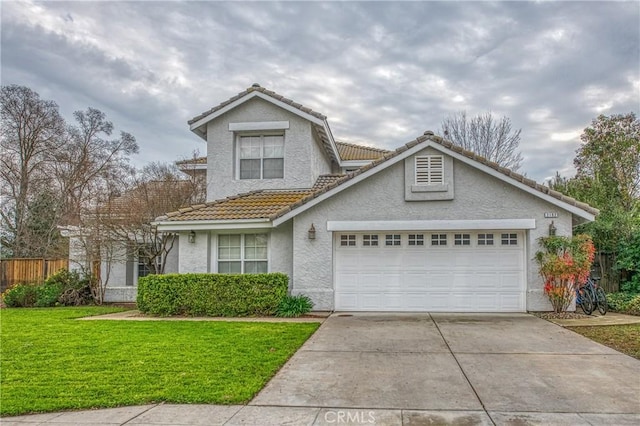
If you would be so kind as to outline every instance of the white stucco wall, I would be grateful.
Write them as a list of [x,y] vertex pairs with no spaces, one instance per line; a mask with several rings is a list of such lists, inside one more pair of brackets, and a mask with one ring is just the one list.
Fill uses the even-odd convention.
[[[405,176],[403,160],[396,164],[324,201],[294,218],[293,235],[293,294],[304,293],[311,297],[317,310],[332,310],[334,301],[333,288],[333,263],[332,234],[326,230],[327,220],[441,220],[502,219],[535,219],[537,228],[527,232],[526,250],[527,310],[549,310],[550,306],[542,291],[542,285],[533,256],[538,249],[537,238],[548,235],[548,227],[553,219],[558,235],[570,235],[572,230],[570,213],[454,159],[454,199],[446,201],[405,201]],[[309,240],[306,232],[313,222],[317,232],[317,239]],[[544,219],[544,212],[557,212],[559,217],[552,219]]]
[[167,255],[166,260],[164,273],[168,274],[171,273],[177,273],[179,270],[179,253],[180,239],[177,237],[173,244],[172,248]]
[[[207,200],[214,200],[254,190],[266,189],[308,188],[313,185],[319,173],[329,173],[331,165],[322,164],[323,160],[317,158],[318,154],[324,155],[321,151],[315,148],[312,134],[314,131],[309,121],[259,98],[254,98],[213,120],[207,124],[207,175],[209,179],[207,191]],[[284,179],[249,180],[240,180],[235,178],[235,132],[229,130],[229,123],[264,122],[271,121],[289,121],[289,129],[284,130]]]
[[82,238],[78,236],[69,236],[69,271],[75,271],[80,273],[89,270],[89,266],[87,262],[85,245]]
[[289,277],[289,287],[291,290],[293,271],[293,248],[292,243],[293,221],[288,221],[277,228],[271,231],[270,235],[269,260],[269,272],[281,272],[287,274]]
[[211,271],[209,263],[211,246],[209,231],[197,232],[195,242],[191,244],[188,240],[189,236],[189,232],[183,232],[179,233],[179,238],[178,251],[179,255],[178,264],[178,273],[205,273]]

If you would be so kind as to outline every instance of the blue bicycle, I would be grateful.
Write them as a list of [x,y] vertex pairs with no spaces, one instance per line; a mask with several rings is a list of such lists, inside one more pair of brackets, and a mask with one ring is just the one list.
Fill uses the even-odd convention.
[[597,283],[599,278],[588,277],[586,282],[576,290],[576,304],[580,305],[585,314],[589,315],[597,308],[601,315],[605,315],[608,310],[608,305],[605,292]]

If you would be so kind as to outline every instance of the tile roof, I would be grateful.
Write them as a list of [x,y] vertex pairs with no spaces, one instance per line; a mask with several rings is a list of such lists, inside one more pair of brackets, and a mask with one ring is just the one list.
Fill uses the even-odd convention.
[[379,158],[390,152],[390,151],[382,149],[336,141],[336,146],[341,159],[345,161],[354,160],[374,160]]
[[303,112],[311,115],[321,120],[326,120],[326,116],[285,97],[263,87],[256,83],[255,82],[252,86],[205,112],[195,117],[188,121],[190,125],[238,100],[252,92],[260,92],[275,99],[295,108],[296,108]]
[[322,175],[318,177],[318,178],[311,189],[315,191],[319,190],[328,185],[331,184],[345,176],[344,174],[331,174],[329,175]]
[[274,220],[328,192],[361,174],[375,167],[398,156],[417,145],[430,140],[454,152],[464,156],[488,167],[514,180],[561,201],[595,215],[599,213],[597,209],[562,194],[495,163],[470,151],[464,149],[443,138],[434,135],[430,130],[423,135],[393,151],[389,151],[381,157],[362,167],[345,175],[329,175],[321,176],[312,189],[273,191],[257,191],[179,210],[157,219],[172,221],[196,220],[252,219],[261,218]]
[[217,220],[269,219],[279,216],[291,210],[291,206],[313,193],[311,189],[304,190],[263,190],[246,193],[224,199],[184,208],[178,211],[166,214],[166,218],[159,218],[159,220],[174,221]]

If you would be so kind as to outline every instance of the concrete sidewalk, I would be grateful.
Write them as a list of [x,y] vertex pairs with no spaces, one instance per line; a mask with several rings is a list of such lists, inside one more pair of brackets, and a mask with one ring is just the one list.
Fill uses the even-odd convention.
[[202,317],[180,316],[171,316],[165,317],[146,315],[137,310],[128,310],[124,311],[101,315],[90,316],[77,319],[81,321],[109,320],[148,321],[200,321],[223,322],[322,322],[332,314],[329,312],[312,312],[305,316],[292,318],[274,317]]
[[230,426],[241,425],[264,426],[293,425],[325,426],[332,425],[460,425],[466,426],[481,425],[564,425],[587,426],[600,425],[637,426],[640,421],[640,416],[635,414],[561,413],[549,413],[531,412],[527,413],[487,412],[480,410],[454,411],[442,410],[422,410],[346,408],[252,406],[185,405],[160,404],[97,410],[44,414],[5,418],[0,420],[2,426],[32,426],[36,425],[63,426],[148,426],[157,425],[170,426],[221,425]]

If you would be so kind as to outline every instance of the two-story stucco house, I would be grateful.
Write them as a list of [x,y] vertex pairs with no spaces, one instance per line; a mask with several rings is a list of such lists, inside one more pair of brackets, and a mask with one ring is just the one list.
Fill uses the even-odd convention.
[[550,309],[533,259],[539,237],[548,235],[551,224],[559,235],[571,235],[574,224],[593,220],[597,210],[462,149],[428,131],[392,152],[336,142],[325,116],[256,84],[188,122],[192,131],[207,142],[207,202],[156,218],[160,230],[179,233],[178,272],[228,273],[283,272],[290,277],[290,293],[309,295],[318,310],[357,311],[420,311],[511,312]]

